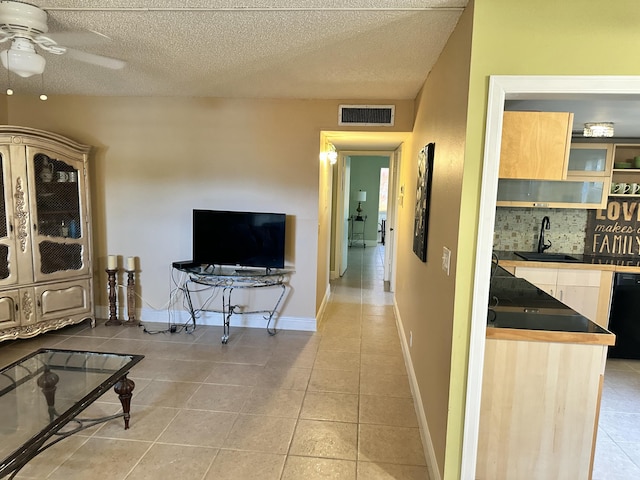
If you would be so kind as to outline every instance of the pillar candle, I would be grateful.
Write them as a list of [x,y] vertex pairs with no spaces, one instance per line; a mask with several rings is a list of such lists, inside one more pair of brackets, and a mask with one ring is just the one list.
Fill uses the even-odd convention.
[[109,255],[108,258],[107,268],[110,270],[114,270],[117,269],[117,257],[114,255]]
[[130,257],[127,258],[127,271],[134,271],[135,269],[135,258],[130,256]]

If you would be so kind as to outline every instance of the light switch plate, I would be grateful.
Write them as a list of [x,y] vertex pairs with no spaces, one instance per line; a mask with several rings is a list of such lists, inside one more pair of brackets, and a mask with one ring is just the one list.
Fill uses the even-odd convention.
[[443,247],[442,264],[442,270],[446,272],[447,276],[450,274],[450,260],[451,252],[447,247]]

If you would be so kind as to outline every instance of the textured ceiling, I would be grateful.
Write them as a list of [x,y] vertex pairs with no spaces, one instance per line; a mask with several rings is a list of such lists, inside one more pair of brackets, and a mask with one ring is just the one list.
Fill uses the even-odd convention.
[[37,4],[49,13],[49,33],[96,31],[110,38],[108,42],[93,34],[82,35],[82,40],[60,37],[61,44],[89,52],[121,59],[128,63],[123,70],[111,70],[79,62],[68,57],[43,53],[48,62],[44,75],[23,79],[0,68],[0,87],[4,90],[9,82],[16,93],[34,93],[115,96],[199,96],[249,98],[380,99],[414,99],[460,17],[467,0],[296,0],[235,2],[220,0],[201,1],[139,0],[132,4],[127,0],[43,0]]

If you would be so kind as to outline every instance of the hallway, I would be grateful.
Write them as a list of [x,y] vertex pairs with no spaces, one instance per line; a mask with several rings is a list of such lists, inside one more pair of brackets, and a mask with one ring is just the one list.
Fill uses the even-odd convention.
[[[322,480],[426,480],[428,476],[419,430],[394,319],[391,294],[383,292],[382,265],[383,246],[349,249],[349,267],[344,277],[332,282],[332,296],[319,332],[282,331],[271,337],[262,329],[231,328],[229,345],[220,344],[221,326],[199,326],[191,333],[148,335],[142,329],[104,326],[103,319],[94,330],[85,323],[27,339],[0,343],[0,365],[5,365],[40,347],[76,349],[144,354],[145,358],[132,369],[129,377],[136,382],[131,410],[131,429],[124,431],[120,418],[77,433],[30,461],[16,478],[22,479],[197,480]],[[120,403],[114,392],[108,392],[86,410],[82,418],[96,418],[120,411]]]
[[[321,330],[322,339],[321,347],[334,350],[332,356],[351,355],[354,374],[357,370],[359,356],[359,425],[358,479],[384,479],[423,480],[429,478],[425,462],[419,430],[393,311],[393,294],[384,291],[383,272],[384,246],[379,245],[369,248],[353,247],[349,249],[348,268],[343,277],[331,282],[332,295]],[[338,368],[335,363],[329,368]],[[352,381],[358,380],[355,374]]]

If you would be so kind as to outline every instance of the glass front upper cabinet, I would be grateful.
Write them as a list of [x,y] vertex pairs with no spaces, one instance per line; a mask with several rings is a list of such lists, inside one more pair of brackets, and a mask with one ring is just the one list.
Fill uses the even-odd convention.
[[499,179],[497,205],[503,206],[600,209],[606,207],[611,179],[611,172],[613,161],[613,144],[577,143],[572,143],[570,151],[567,176],[566,180],[556,181],[541,180]]
[[574,175],[587,176],[610,176],[613,160],[613,144],[577,143],[571,144],[568,166],[568,178]]

